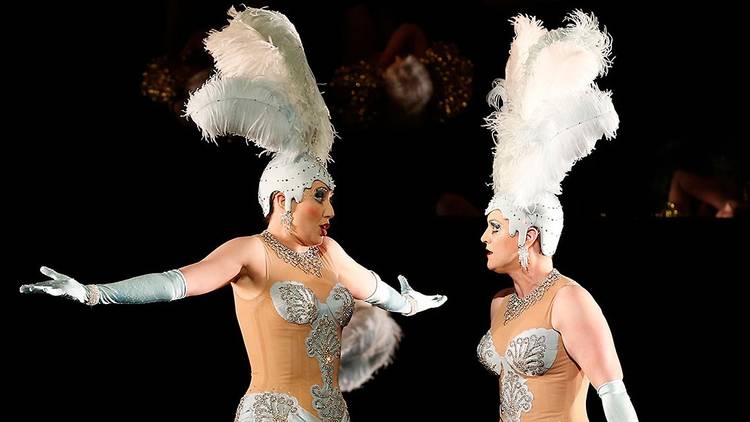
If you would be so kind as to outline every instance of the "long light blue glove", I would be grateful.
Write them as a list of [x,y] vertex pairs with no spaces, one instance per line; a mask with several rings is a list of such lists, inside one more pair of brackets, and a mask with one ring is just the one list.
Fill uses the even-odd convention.
[[596,390],[602,401],[604,411],[607,422],[638,422],[638,418],[629,396],[626,391],[624,384],[622,380],[614,380],[603,384]]
[[148,274],[113,283],[84,285],[72,278],[46,267],[41,267],[39,272],[52,279],[38,283],[23,285],[19,289],[21,293],[42,293],[54,296],[60,296],[90,305],[103,304],[137,304],[170,301],[185,298],[187,291],[187,285],[184,277],[179,270]]
[[447,301],[447,297],[443,295],[424,295],[411,288],[407,280],[403,275],[397,276],[401,286],[401,294],[384,282],[375,272],[371,271],[376,281],[375,291],[364,301],[390,312],[395,312],[410,316],[422,311],[433,308],[439,307]]

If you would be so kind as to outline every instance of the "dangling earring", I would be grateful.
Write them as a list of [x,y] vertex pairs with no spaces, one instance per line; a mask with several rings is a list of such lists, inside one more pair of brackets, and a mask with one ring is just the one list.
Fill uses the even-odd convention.
[[287,232],[291,231],[292,221],[293,223],[293,216],[291,211],[286,211],[282,214],[281,221],[282,225]]
[[528,271],[529,254],[528,249],[524,246],[519,246],[518,249],[518,256],[520,265],[524,271]]

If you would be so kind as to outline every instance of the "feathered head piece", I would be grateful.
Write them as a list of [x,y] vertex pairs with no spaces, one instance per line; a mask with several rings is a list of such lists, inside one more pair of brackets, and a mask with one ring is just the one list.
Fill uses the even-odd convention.
[[286,207],[288,212],[291,208],[291,199],[301,202],[304,191],[318,179],[334,189],[334,183],[326,168],[335,133],[331,124],[329,113],[306,59],[300,38],[294,26],[283,14],[265,9],[248,8],[240,12],[231,7],[229,25],[219,31],[212,31],[205,41],[206,48],[215,60],[216,74],[190,97],[185,112],[200,128],[203,138],[215,142],[217,136],[238,134],[274,156],[261,177],[258,199],[265,217],[270,213],[271,194],[282,191],[287,198]]
[[493,171],[493,197],[485,213],[498,209],[510,220],[510,235],[518,234],[519,247],[525,242],[526,231],[533,226],[540,230],[542,252],[550,257],[554,253],[563,227],[563,212],[557,197],[561,192],[561,182],[576,161],[588,155],[602,136],[612,139],[620,122],[608,91],[599,91],[594,79],[606,73],[611,64],[611,37],[599,25],[595,16],[576,11],[567,16],[568,26],[550,31],[544,28],[541,22],[532,17],[519,15],[511,20],[515,33],[505,71],[505,79],[496,80],[488,96],[488,103],[496,109],[485,121],[495,140]]

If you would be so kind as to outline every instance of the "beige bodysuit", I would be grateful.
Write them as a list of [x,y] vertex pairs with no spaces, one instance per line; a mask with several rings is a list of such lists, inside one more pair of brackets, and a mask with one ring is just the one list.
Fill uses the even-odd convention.
[[235,307],[251,366],[251,385],[239,407],[236,420],[241,422],[260,421],[313,421],[336,422],[349,421],[348,411],[338,385],[338,376],[342,328],[350,321],[354,307],[354,301],[349,291],[337,283],[338,276],[324,249],[319,250],[322,263],[319,277],[312,271],[307,272],[286,262],[264,241],[266,260],[265,280],[254,280],[263,286],[262,293],[250,300],[242,298],[235,287]]
[[478,349],[479,359],[488,370],[499,376],[500,396],[500,422],[558,421],[563,422],[581,422],[588,421],[586,413],[586,399],[589,381],[580,368],[570,357],[564,347],[560,333],[552,327],[551,319],[552,305],[557,292],[563,287],[577,284],[560,276],[543,294],[541,298],[515,317],[505,322],[510,296],[504,297],[492,321],[490,329],[480,342]]

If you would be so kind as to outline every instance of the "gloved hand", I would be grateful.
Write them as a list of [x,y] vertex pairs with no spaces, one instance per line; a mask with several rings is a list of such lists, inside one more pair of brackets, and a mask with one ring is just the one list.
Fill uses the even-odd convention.
[[41,267],[41,273],[53,279],[38,283],[23,285],[19,288],[21,293],[43,293],[55,296],[60,296],[90,305],[103,304],[137,304],[177,300],[185,297],[187,293],[187,285],[184,277],[179,270],[173,270],[161,273],[153,273],[139,276],[113,283],[84,285],[70,277],[59,273],[47,267]]
[[411,312],[404,314],[408,316],[430,309],[436,308],[444,304],[447,300],[447,296],[441,295],[425,295],[415,290],[410,286],[406,277],[399,275],[398,278],[401,288],[401,293],[412,305]]
[[88,296],[88,288],[71,277],[59,273],[47,267],[42,266],[39,272],[52,279],[42,282],[23,285],[19,289],[21,293],[42,293],[54,296],[60,296],[69,299],[75,300],[81,303],[86,303]]
[[409,285],[407,279],[401,275],[397,276],[401,286],[401,293],[399,293],[393,288],[387,284],[375,273],[371,271],[376,281],[376,285],[375,290],[365,301],[388,311],[401,313],[405,315],[410,316],[422,311],[440,306],[446,302],[447,297],[443,295],[425,295],[415,290]]

